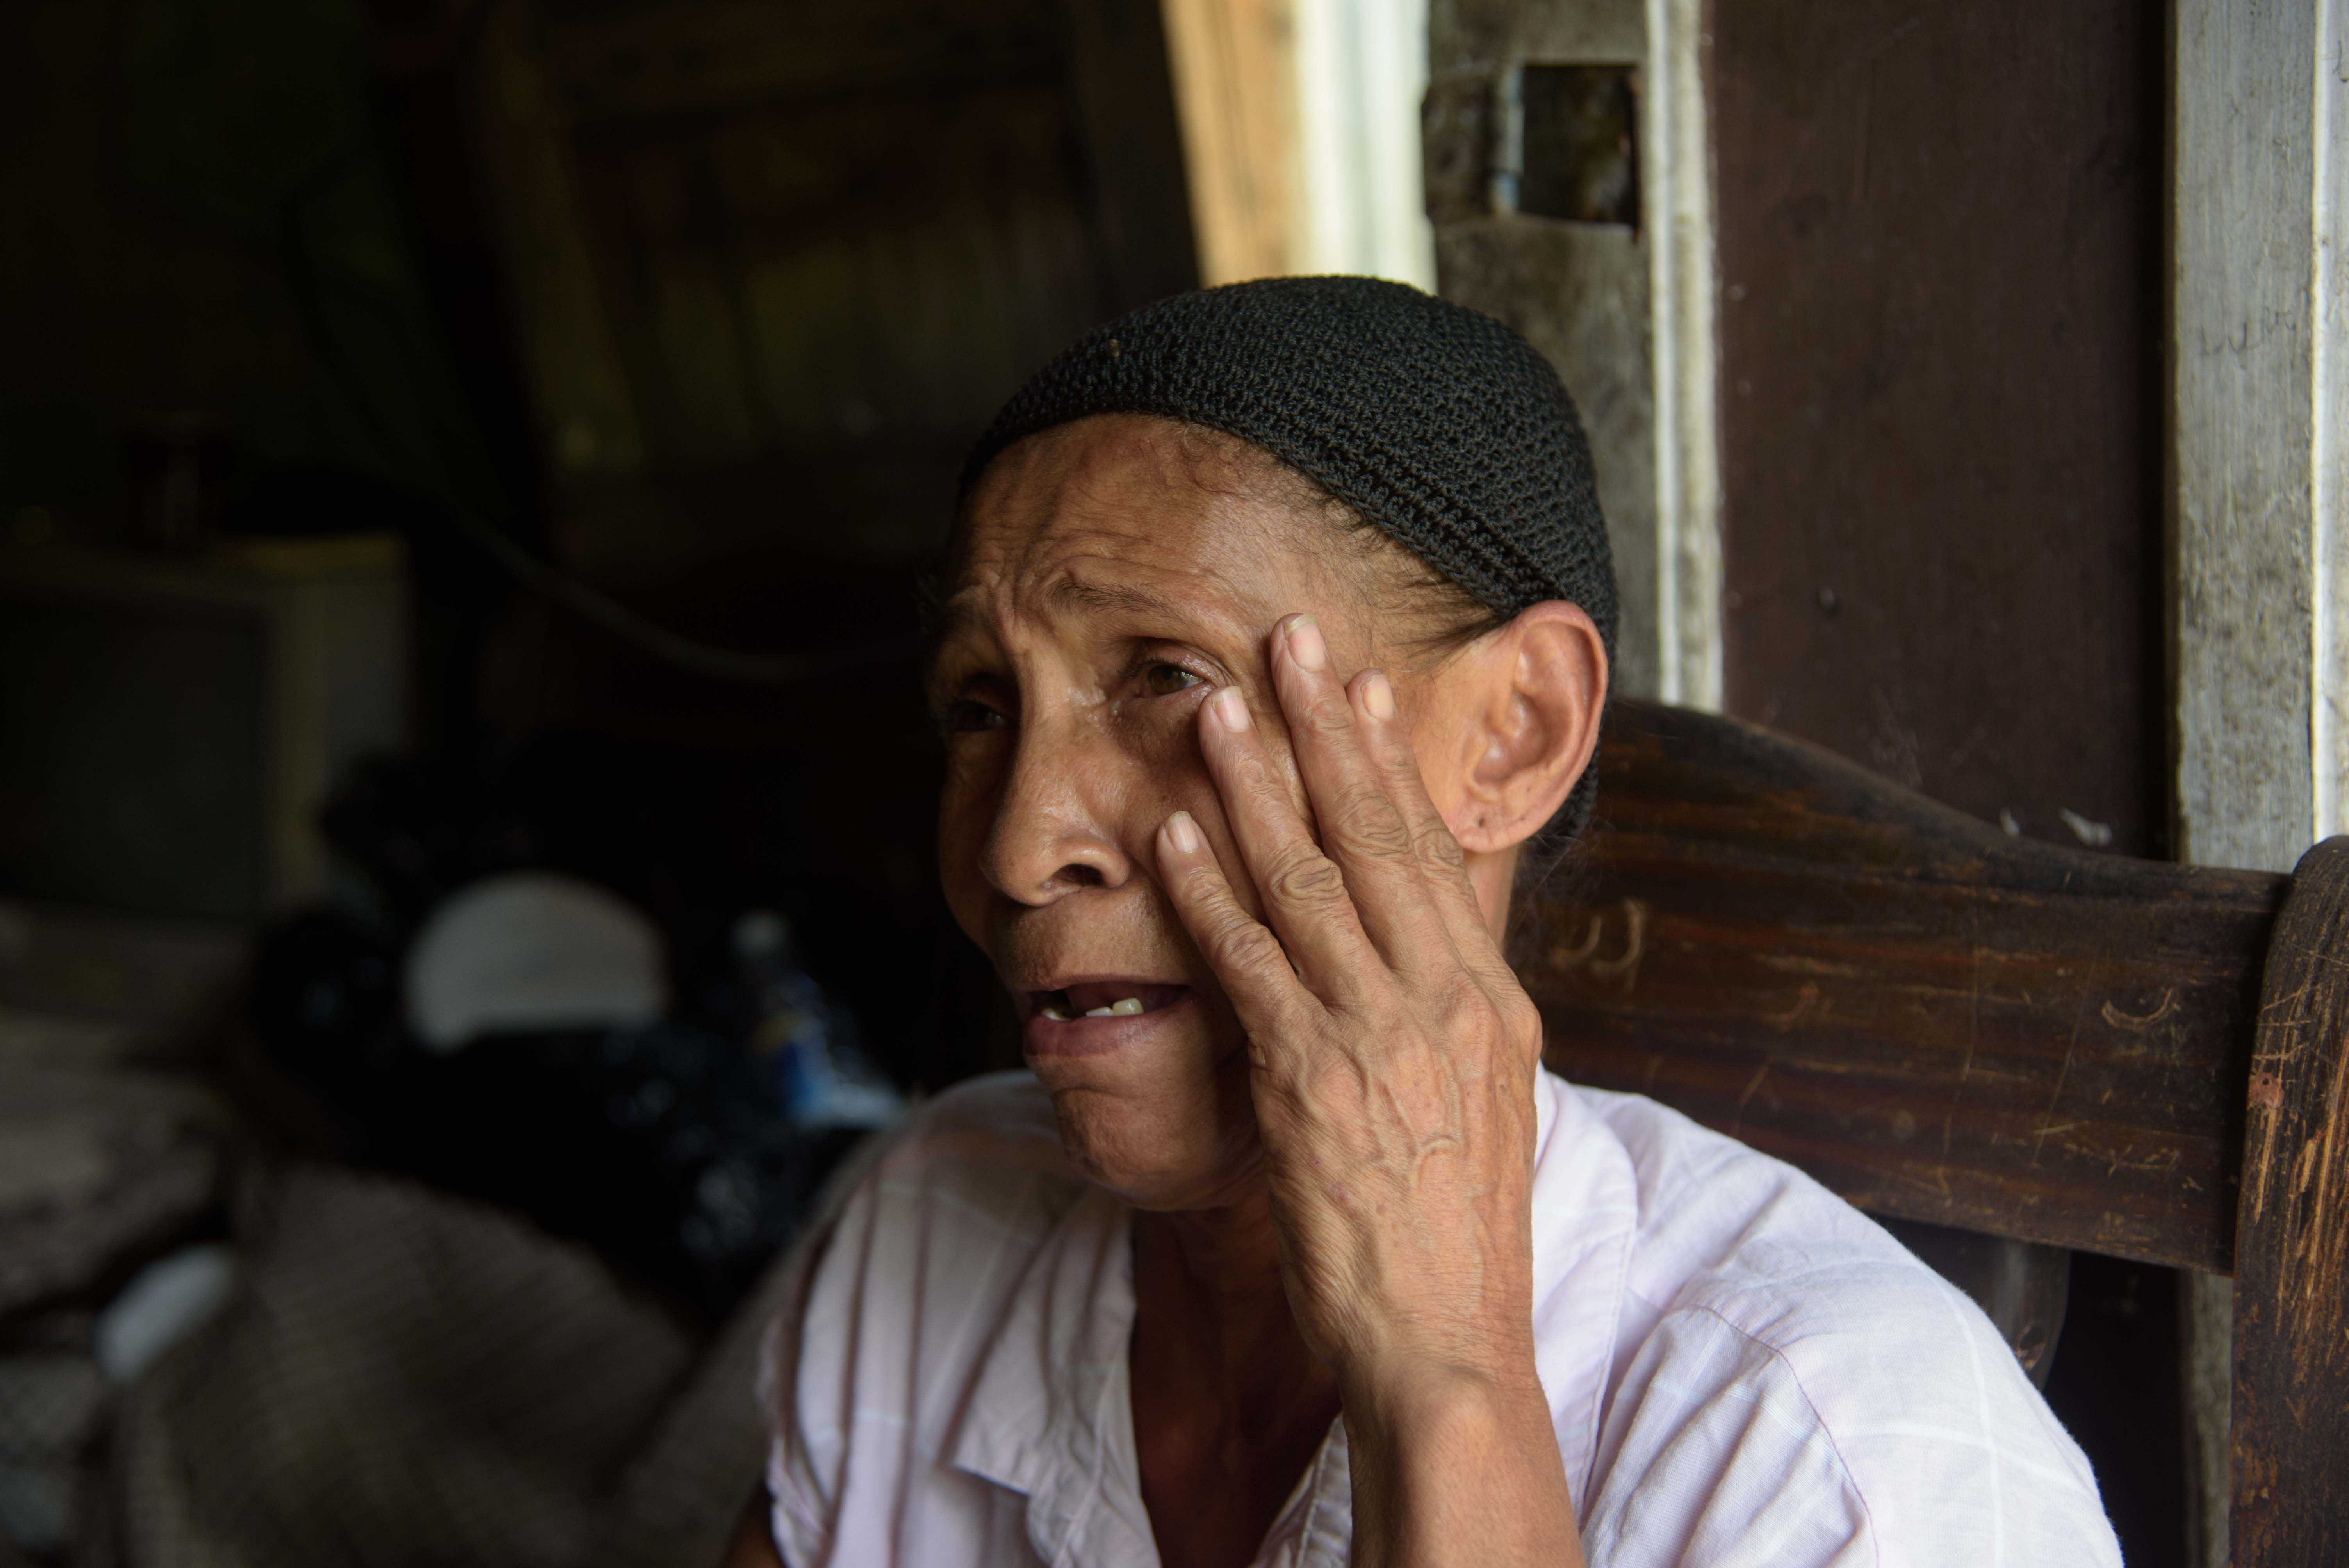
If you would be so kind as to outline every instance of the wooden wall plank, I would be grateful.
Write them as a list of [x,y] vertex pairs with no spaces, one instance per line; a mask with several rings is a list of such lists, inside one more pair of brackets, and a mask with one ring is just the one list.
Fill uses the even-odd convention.
[[1181,119],[1200,280],[1208,285],[1292,273],[1300,252],[1297,178],[1298,98],[1292,7],[1288,0],[1164,0],[1164,24]]
[[1721,279],[1713,111],[1707,82],[1713,43],[1709,0],[1646,0],[1649,75],[1643,107],[1642,194],[1651,227],[1652,325],[1656,409],[1658,693],[1663,699],[1709,710],[1721,710],[1728,697],[1719,294]]
[[2129,0],[1998,0],[1920,11],[1893,0],[1821,0],[1804,6],[1713,5],[1708,71],[1717,209],[1726,711],[1817,742],[1987,821],[2008,812],[2024,835],[2159,854],[2166,826],[2160,367],[2163,112],[2161,12]]
[[[2328,110],[2348,93],[2338,60],[2319,51],[2322,27],[2341,31],[2342,1],[2180,0],[2175,18],[2177,180],[2172,269],[2174,519],[2178,842],[2183,859],[2285,870],[2314,838],[2345,824],[2316,820],[2319,682],[2338,690],[2340,649],[2318,639],[2316,624],[2334,585],[2318,576],[2319,560],[2348,527],[2336,475],[2345,436],[2318,412],[2326,366],[2338,364],[2349,314],[2320,293],[2323,261],[2349,238],[2318,176],[2339,153],[2324,140],[2341,128]],[[2330,516],[2316,510],[2330,490]]]

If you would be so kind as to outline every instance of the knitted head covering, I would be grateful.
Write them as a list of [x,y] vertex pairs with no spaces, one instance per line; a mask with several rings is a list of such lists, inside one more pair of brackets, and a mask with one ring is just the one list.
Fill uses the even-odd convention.
[[[1507,617],[1545,600],[1568,600],[1591,616],[1612,659],[1618,613],[1612,566],[1588,448],[1570,398],[1549,365],[1515,332],[1492,318],[1402,284],[1361,277],[1275,278],[1188,293],[1138,309],[1091,333],[1051,361],[1008,402],[971,453],[961,478],[965,498],[992,459],[1026,436],[1093,415],[1121,411],[1157,415],[1215,428],[1259,447],[1321,487],[1482,604]],[[1587,820],[1596,780],[1588,770],[1541,840],[1562,843]]]

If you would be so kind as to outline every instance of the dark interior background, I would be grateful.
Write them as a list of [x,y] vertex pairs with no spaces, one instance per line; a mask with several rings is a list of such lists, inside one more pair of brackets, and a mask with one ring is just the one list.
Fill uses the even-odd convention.
[[[485,788],[541,752],[565,756],[551,792],[606,794],[603,857],[660,863],[675,909],[799,902],[832,912],[805,930],[818,966],[877,1023],[877,1047],[909,1081],[950,1082],[982,1061],[985,999],[943,933],[929,841],[937,753],[911,679],[922,574],[934,567],[963,450],[1023,374],[1093,322],[1195,281],[1164,47],[1151,8],[980,0],[766,12],[724,4],[329,4],[323,0],[124,0],[24,6],[0,65],[7,125],[0,252],[0,504],[19,539],[126,544],[137,530],[139,432],[175,415],[202,420],[208,522],[226,536],[400,532],[416,573],[412,737],[437,773]],[[711,677],[530,592],[479,545],[501,534],[654,624],[727,652],[850,651],[823,678],[772,684]]]
[[[104,1563],[191,1530],[308,1563],[364,1535],[382,1560],[533,1560],[519,1532],[575,1529],[582,1507],[639,1508],[638,1555],[668,1562],[696,1536],[612,1478],[694,1474],[695,1442],[730,1474],[755,1344],[730,1335],[849,1133],[797,1130],[780,1111],[774,1038],[816,1017],[910,1096],[1018,1060],[1006,1007],[936,892],[933,820],[941,752],[916,682],[921,612],[970,440],[1020,378],[1095,322],[1197,282],[1166,46],[1154,5],[1044,0],[887,0],[845,7],[667,0],[27,0],[0,25],[0,1116],[31,1160],[0,1222],[0,1558]],[[434,1057],[400,1026],[401,953],[429,910],[476,876],[559,872],[617,894],[658,928],[675,989],[670,1017],[652,1030],[540,1035]],[[279,639],[338,634],[282,613],[282,582],[327,583],[362,556],[403,576],[401,743],[320,780],[327,864],[295,902],[282,896],[280,750],[291,746]],[[527,1486],[475,1514],[334,1491],[337,1378],[377,1363],[481,1387],[368,1424],[476,1412],[401,1463],[409,1485],[490,1429],[544,1467],[573,1511],[534,1514]],[[300,1346],[235,1313],[172,1390],[101,1381],[89,1356],[146,1272],[226,1244]],[[129,1511],[128,1451],[175,1451],[181,1428],[220,1484],[182,1517]],[[760,909],[791,923],[790,975],[762,993],[730,935]],[[564,1409],[576,1344],[613,1371],[607,1408]],[[546,1237],[568,1251],[534,1294],[496,1288]],[[276,1447],[236,1410],[255,1398],[302,1439]],[[332,690],[294,706],[331,731],[341,702]],[[624,1561],[631,1529],[612,1519],[598,1555]]]

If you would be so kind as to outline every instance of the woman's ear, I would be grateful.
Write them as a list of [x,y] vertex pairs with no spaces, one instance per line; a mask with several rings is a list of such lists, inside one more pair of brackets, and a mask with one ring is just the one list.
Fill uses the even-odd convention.
[[1605,644],[1588,615],[1574,603],[1553,600],[1531,606],[1469,649],[1454,672],[1464,686],[1454,695],[1467,751],[1458,796],[1445,814],[1459,843],[1473,855],[1499,853],[1526,841],[1551,820],[1589,764],[1595,750],[1609,675]]

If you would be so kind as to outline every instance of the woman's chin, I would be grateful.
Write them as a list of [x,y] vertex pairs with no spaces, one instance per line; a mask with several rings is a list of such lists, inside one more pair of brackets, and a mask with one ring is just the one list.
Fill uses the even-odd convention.
[[1139,1209],[1173,1210],[1216,1207],[1247,1183],[1260,1165],[1245,1039],[1234,1026],[1216,1026],[1221,1009],[1187,1005],[1118,1050],[1086,1053],[1029,1052],[1030,1066],[1052,1099],[1064,1149],[1082,1175]]
[[1244,1130],[1225,1126],[1211,1094],[1201,1095],[1186,1115],[1163,1103],[1131,1100],[1096,1089],[1055,1090],[1053,1099],[1063,1146],[1074,1166],[1089,1180],[1139,1210],[1174,1211],[1217,1207],[1231,1202],[1255,1168],[1253,1120]]

